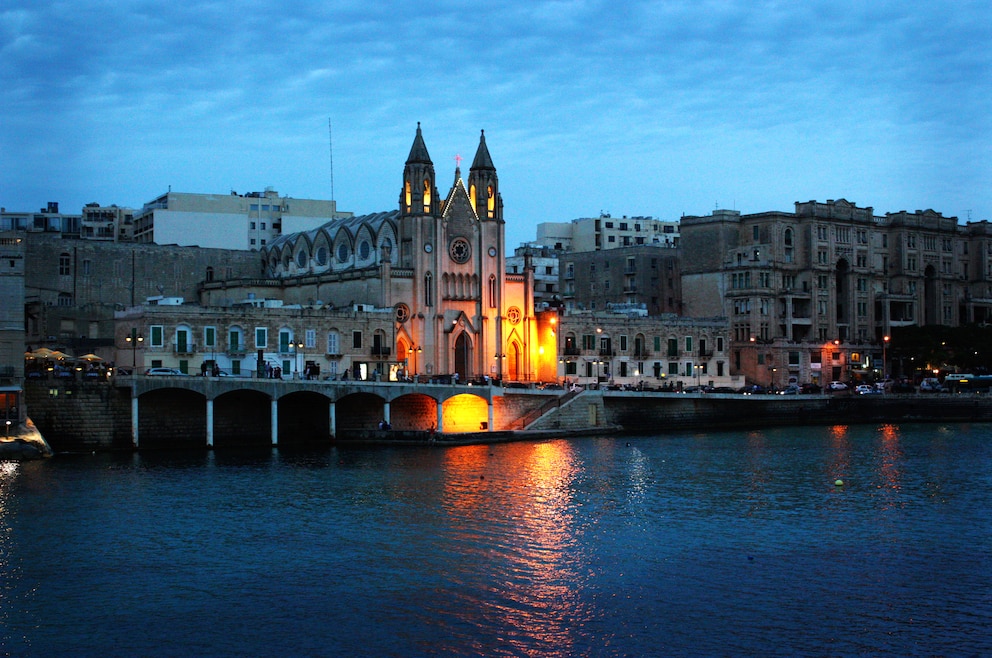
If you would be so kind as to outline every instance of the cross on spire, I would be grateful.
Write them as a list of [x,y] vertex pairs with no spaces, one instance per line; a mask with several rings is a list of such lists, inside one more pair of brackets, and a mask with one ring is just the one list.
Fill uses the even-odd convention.
[[460,168],[460,163],[463,158],[459,155],[461,154],[456,154],[453,159],[455,160],[457,169],[458,168]]

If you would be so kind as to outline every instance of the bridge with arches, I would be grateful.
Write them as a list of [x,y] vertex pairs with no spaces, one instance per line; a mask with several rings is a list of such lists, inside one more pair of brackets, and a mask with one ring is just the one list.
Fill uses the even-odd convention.
[[336,438],[369,437],[388,429],[389,437],[426,439],[439,433],[489,432],[522,428],[521,418],[558,399],[557,392],[529,390],[509,401],[502,386],[466,384],[462,385],[395,382],[320,381],[179,376],[117,376],[117,389],[130,389],[132,438],[135,447],[254,445],[280,446],[317,442]]

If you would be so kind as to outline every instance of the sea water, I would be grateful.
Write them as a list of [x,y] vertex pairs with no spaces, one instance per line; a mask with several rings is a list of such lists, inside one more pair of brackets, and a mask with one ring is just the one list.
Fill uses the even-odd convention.
[[0,463],[0,652],[15,656],[737,656],[980,656],[992,654],[992,425],[854,425],[829,427],[562,439],[457,447],[339,447],[311,452],[213,452],[59,456],[43,462]]

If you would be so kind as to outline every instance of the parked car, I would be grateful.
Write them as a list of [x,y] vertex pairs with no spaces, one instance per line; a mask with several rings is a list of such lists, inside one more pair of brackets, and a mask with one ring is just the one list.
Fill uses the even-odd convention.
[[818,384],[814,383],[806,383],[801,385],[801,392],[805,394],[818,394],[822,392],[822,388]]
[[827,387],[829,391],[843,391],[848,390],[848,386],[846,383],[839,381],[831,381]]
[[801,388],[795,384],[791,384],[779,391],[779,395],[797,395],[801,393]]
[[920,392],[946,392],[947,388],[943,386],[937,378],[924,378],[919,387]]
[[860,395],[867,395],[878,394],[882,391],[871,385],[866,384],[862,384],[855,387],[855,392]]
[[161,367],[156,367],[154,368],[150,368],[145,371],[145,376],[188,376],[177,368]]

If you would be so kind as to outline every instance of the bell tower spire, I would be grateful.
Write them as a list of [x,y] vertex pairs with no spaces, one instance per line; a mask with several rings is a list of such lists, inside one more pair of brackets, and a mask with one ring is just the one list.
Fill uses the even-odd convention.
[[502,220],[502,202],[499,192],[498,177],[486,144],[484,130],[482,130],[479,145],[471,166],[468,183],[470,198],[474,209],[481,220]]
[[400,212],[401,216],[436,214],[439,202],[438,195],[436,190],[434,165],[430,157],[423,139],[420,122],[418,122],[415,138],[405,165],[403,179],[403,188],[400,195]]

